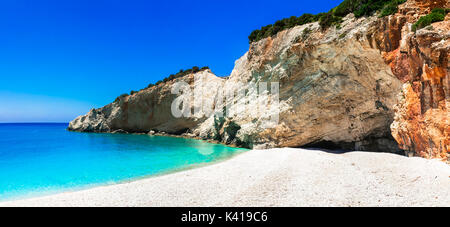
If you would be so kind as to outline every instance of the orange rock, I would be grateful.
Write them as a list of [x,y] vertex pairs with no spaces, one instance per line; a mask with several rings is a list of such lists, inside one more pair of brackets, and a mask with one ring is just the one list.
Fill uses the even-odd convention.
[[[448,30],[433,29],[435,30],[421,30],[416,33],[406,37],[406,46],[401,49],[408,52],[392,51],[390,54],[392,72],[401,80],[406,83],[403,88],[402,96],[395,108],[396,114],[394,122],[391,127],[393,136],[399,144],[400,148],[414,153],[419,156],[427,158],[436,158],[448,160],[450,156],[449,152],[450,144],[450,126],[449,122],[450,86],[448,58],[450,48]],[[440,27],[446,27],[450,26],[450,21],[444,21],[439,24]]]

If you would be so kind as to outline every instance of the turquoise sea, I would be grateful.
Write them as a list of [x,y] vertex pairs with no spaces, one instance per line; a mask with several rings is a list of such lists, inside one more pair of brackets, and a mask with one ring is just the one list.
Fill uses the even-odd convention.
[[246,150],[190,139],[141,135],[81,133],[66,131],[67,124],[40,124],[0,124],[0,201],[24,198],[44,195],[73,190],[83,189],[101,185],[112,184],[162,174],[194,167],[229,158]]

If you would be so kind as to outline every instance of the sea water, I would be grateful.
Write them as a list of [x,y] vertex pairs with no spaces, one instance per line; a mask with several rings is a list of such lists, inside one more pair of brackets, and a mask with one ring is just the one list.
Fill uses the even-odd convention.
[[190,139],[141,135],[84,133],[70,132],[66,130],[68,124],[55,124],[0,124],[0,201],[25,198],[81,189],[102,185],[111,184],[182,170],[229,158],[246,150]]

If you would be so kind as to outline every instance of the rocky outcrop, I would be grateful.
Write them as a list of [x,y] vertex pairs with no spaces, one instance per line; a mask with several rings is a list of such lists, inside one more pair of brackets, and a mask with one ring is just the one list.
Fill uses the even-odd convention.
[[[348,149],[397,151],[396,144],[388,139],[390,134],[389,128],[394,116],[393,108],[401,83],[391,72],[377,49],[371,47],[369,41],[364,35],[377,18],[359,19],[349,16],[340,30],[331,29],[323,34],[317,24],[305,25],[281,32],[276,36],[252,44],[248,53],[236,62],[236,66],[227,82],[236,84],[240,83],[280,81],[280,122],[275,128],[267,129],[260,127],[264,120],[254,118],[243,110],[231,120],[242,128],[236,135],[236,143],[252,144],[259,147],[298,147],[327,141]],[[213,121],[207,121],[193,132],[203,138],[213,138],[217,130],[211,126]],[[382,143],[386,146],[377,146]]]
[[212,98],[219,87],[223,85],[224,79],[217,77],[209,70],[205,70],[195,74],[191,74],[184,77],[142,90],[140,92],[124,97],[120,97],[114,102],[102,108],[91,110],[87,115],[78,117],[69,124],[68,130],[86,132],[120,132],[119,130],[130,132],[148,132],[151,130],[177,135],[182,134],[195,127],[201,122],[205,120],[194,116],[187,118],[176,118],[171,113],[171,106],[174,99],[179,96],[172,94],[171,89],[174,83],[182,81],[195,87],[194,77],[198,77],[207,82],[209,89],[205,89],[204,99]]
[[[428,158],[439,158],[445,160],[449,160],[450,138],[449,106],[450,100],[449,57],[450,51],[450,23],[448,16],[445,21],[432,24],[432,26],[418,31],[414,33],[409,30],[409,26],[404,26],[400,47],[391,53],[392,62],[390,64],[395,75],[405,83],[399,98],[398,104],[394,107],[396,111],[395,120],[391,127],[393,136],[399,144],[401,148],[413,154]],[[450,3],[445,1],[436,1],[432,4],[439,4],[438,7],[450,7]]]
[[[276,35],[251,44],[248,52],[238,60],[230,76],[226,78],[218,78],[208,70],[181,78],[146,89],[82,116],[70,123],[69,130],[108,132],[123,130],[129,132],[163,132],[210,140],[252,148],[319,146],[335,146],[348,149],[396,152],[407,150],[426,157],[442,157],[447,151],[449,134],[448,129],[448,47],[445,32],[419,30],[416,35],[408,30],[424,10],[411,0],[401,6],[397,15],[380,18],[375,16],[356,19],[352,14],[346,16],[340,28],[333,28],[323,31],[317,23],[302,25],[280,32]],[[176,118],[171,114],[171,105],[176,96],[171,94],[171,87],[176,82],[183,81],[195,88],[194,78],[200,78],[204,81],[203,98],[214,103],[221,89],[228,90],[246,91],[247,96],[239,96],[215,106],[216,110],[234,105],[237,115],[230,117],[193,115],[188,117]],[[270,114],[255,114],[255,108],[240,108],[244,102],[249,106],[258,106],[261,100],[273,100],[279,98],[279,123],[269,128],[263,127]],[[266,93],[250,98],[253,83],[279,82],[279,97]],[[399,102],[398,97],[403,89],[403,98]],[[267,104],[266,109],[274,108],[271,104]],[[430,141],[434,141],[430,154]]]

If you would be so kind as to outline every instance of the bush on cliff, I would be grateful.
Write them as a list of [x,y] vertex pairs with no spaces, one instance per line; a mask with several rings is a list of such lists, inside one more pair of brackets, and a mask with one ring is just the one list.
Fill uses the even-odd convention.
[[327,13],[320,13],[316,15],[310,14],[304,14],[299,17],[294,16],[277,21],[275,24],[265,26],[258,30],[253,31],[248,38],[250,43],[258,41],[262,39],[276,35],[280,31],[301,25],[318,21],[323,30],[333,26],[339,26],[342,21],[342,18],[350,13],[354,13],[355,17],[369,16],[380,10],[380,16],[387,16],[396,13],[398,10],[398,5],[407,1],[405,0],[344,0],[341,4],[331,10]]
[[390,2],[382,8],[380,15],[380,17],[382,17],[394,14],[398,11],[398,5],[399,5],[407,1],[405,0],[395,0]]
[[249,39],[250,43],[253,42],[275,35],[279,32],[286,29],[301,25],[318,21],[323,14],[314,15],[312,14],[303,14],[302,16],[298,17],[294,16],[277,21],[272,25],[268,25],[263,27],[259,30],[255,30],[250,34]]
[[430,14],[427,15],[422,17],[414,24],[413,23],[412,29],[414,32],[419,29],[424,28],[430,25],[435,22],[443,21],[444,20],[446,15],[450,12],[450,9],[448,9],[436,8],[432,10]]
[[122,99],[130,95],[127,94],[124,94],[120,95],[120,96],[116,98],[114,102],[120,101]]
[[[174,74],[172,74],[168,77],[164,78],[164,79],[157,82],[155,84],[151,83],[147,86],[147,88],[151,88],[155,86],[159,85],[163,83],[168,82],[173,80],[187,75],[191,73],[195,73],[206,70],[211,69],[207,66],[205,66],[201,68],[195,66],[190,69],[185,70],[181,69],[178,73]],[[130,94],[123,94],[116,98],[114,102],[120,101],[122,99],[128,96]],[[132,90],[130,93],[131,96],[139,92],[137,91]]]
[[190,69],[185,70],[181,69],[178,73],[174,74],[172,74],[162,80],[159,81],[154,84],[153,83],[149,84],[147,88],[150,88],[162,84],[160,83],[165,83],[187,75],[192,73],[196,73],[202,71],[207,70],[210,68],[207,66],[205,66],[201,68],[197,67],[199,66],[195,66]]
[[380,16],[387,16],[396,13],[398,10],[398,5],[407,1],[405,0],[346,0],[334,9],[334,15],[344,17],[350,13],[354,13],[355,17],[370,16],[376,12],[381,10]]
[[320,17],[319,22],[319,24],[323,30],[324,30],[332,26],[336,26],[340,25],[343,19],[339,16],[335,16],[334,14],[330,12]]

